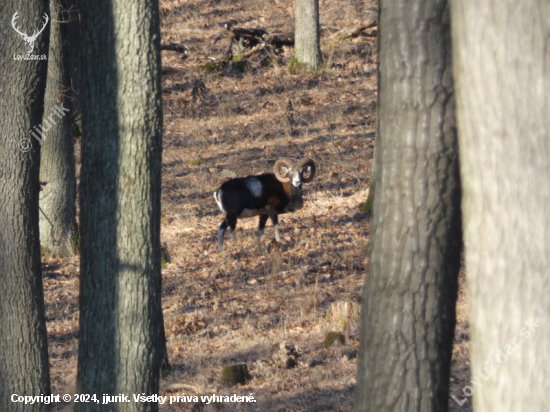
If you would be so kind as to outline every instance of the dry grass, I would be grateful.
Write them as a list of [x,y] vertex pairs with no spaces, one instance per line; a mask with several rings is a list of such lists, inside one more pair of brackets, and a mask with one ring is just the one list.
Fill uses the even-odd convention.
[[[372,30],[357,38],[329,46],[326,35],[359,22],[362,13],[375,2],[320,0],[325,68],[319,75],[289,75],[287,68],[292,53],[289,48],[267,60],[255,59],[210,72],[204,67],[210,56],[221,54],[226,42],[211,44],[211,40],[222,31],[221,23],[233,19],[242,27],[262,27],[273,33],[292,32],[293,2],[289,0],[222,2],[218,0],[162,0],[162,43],[183,43],[189,48],[188,59],[176,52],[163,50],[164,126],[162,240],[172,260],[163,268],[163,305],[172,370],[161,383],[161,395],[255,394],[256,404],[225,404],[225,410],[292,411],[352,411],[356,369],[357,329],[344,320],[336,320],[330,308],[341,307],[354,314],[354,306],[334,302],[358,303],[364,276],[369,220],[358,209],[367,196],[376,122],[376,32]],[[255,241],[257,219],[239,220],[237,230],[240,246],[228,235],[223,253],[216,253],[217,225],[223,220],[211,194],[229,176],[254,174],[270,170],[277,157],[301,158],[307,156],[316,159],[319,171],[314,181],[305,186],[306,205],[301,211],[281,216],[282,243],[275,245],[270,224],[259,246]],[[78,316],[78,258],[45,262],[45,283],[54,393],[72,393],[75,383]],[[468,345],[465,294],[461,295],[458,330],[465,331],[456,345],[453,372],[453,392],[458,396],[467,376]],[[246,363],[254,379],[240,388],[225,388],[220,383],[222,366],[234,363]],[[299,354],[297,367],[288,370],[275,361],[282,345],[295,345]],[[325,349],[322,345],[326,333],[339,328],[346,334],[346,344]],[[160,405],[162,411],[191,410],[192,404]]]

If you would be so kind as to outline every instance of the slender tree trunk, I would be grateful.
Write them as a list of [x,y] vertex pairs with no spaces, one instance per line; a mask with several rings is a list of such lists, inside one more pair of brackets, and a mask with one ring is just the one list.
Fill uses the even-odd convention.
[[[542,411],[548,409],[550,394],[546,377],[550,375],[550,279],[550,7],[548,2],[503,0],[498,2],[461,1],[452,1],[454,66],[457,89],[457,109],[460,138],[461,173],[463,183],[465,243],[472,337],[472,376],[483,385],[465,388],[464,394],[473,394],[475,411]],[[463,397],[460,402],[472,399]]]
[[42,147],[40,173],[40,181],[46,184],[41,191],[40,204],[40,226],[41,244],[50,256],[70,256],[74,254],[75,243],[77,234],[76,221],[76,182],[74,148],[72,129],[73,113],[70,96],[71,91],[68,67],[68,55],[64,41],[67,31],[66,23],[67,15],[60,0],[50,0],[50,8],[52,17],[50,39],[50,49],[48,59],[48,77],[42,124]]
[[72,100],[74,113],[73,118],[77,118],[77,114],[80,114],[81,74],[81,62],[82,58],[81,49],[82,49],[81,42],[80,14],[76,0],[61,0],[65,10],[66,31],[63,38],[66,54],[66,62],[68,69],[72,95],[76,97]]
[[295,51],[291,71],[298,69],[302,69],[308,71],[316,71],[321,68],[322,60],[320,45],[319,5],[317,0],[295,0]]
[[[30,34],[42,27],[44,13],[49,14],[48,1],[38,0],[22,2],[9,0],[0,3],[0,54],[1,58],[0,81],[1,98],[0,103],[0,280],[2,287],[0,299],[0,410],[14,412],[49,411],[50,407],[42,403],[30,404],[12,402],[11,395],[34,396],[50,394],[50,386],[47,338],[41,270],[38,206],[40,146],[30,135],[31,128],[41,122],[43,110],[47,60],[15,60],[14,56],[27,55],[27,46],[21,37],[11,26],[12,17],[17,11],[16,26],[21,31]],[[48,48],[49,24],[34,43],[32,54],[46,55]]]
[[363,293],[362,325],[355,410],[382,412],[387,411],[447,411],[448,393],[461,243],[460,188],[456,130],[452,128],[453,105],[449,13],[446,0],[382,0],[380,6],[379,134],[377,138],[374,209],[370,244],[368,273]]
[[[80,331],[77,383],[79,392],[96,395],[100,399],[103,394],[158,394],[162,343],[161,275],[160,270],[160,201],[162,110],[160,71],[160,34],[158,1],[82,0],[79,5],[82,15],[83,75],[82,118],[84,135],[82,145]],[[78,403],[74,411],[158,411],[158,404],[132,402],[106,404]]]

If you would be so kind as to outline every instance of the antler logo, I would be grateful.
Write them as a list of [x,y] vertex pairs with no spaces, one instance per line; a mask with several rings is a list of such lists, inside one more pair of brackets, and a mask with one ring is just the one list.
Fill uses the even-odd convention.
[[23,40],[27,43],[27,50],[28,54],[31,54],[33,50],[35,41],[39,35],[45,28],[49,20],[49,18],[45,12],[43,18],[44,22],[42,27],[39,31],[37,30],[34,31],[32,36],[27,36],[26,32],[22,32],[18,29],[16,25],[16,21],[18,17],[18,10],[14,15],[12,19],[12,25],[15,31],[22,36]]

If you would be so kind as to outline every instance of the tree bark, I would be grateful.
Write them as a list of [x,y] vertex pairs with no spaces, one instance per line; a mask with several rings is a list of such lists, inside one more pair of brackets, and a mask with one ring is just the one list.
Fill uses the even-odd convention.
[[293,70],[304,70],[313,72],[317,71],[321,68],[322,60],[320,45],[320,33],[318,0],[295,0],[295,48],[293,62]]
[[449,12],[446,0],[382,0],[380,6],[380,53],[378,122],[374,204],[367,279],[363,291],[362,324],[355,407],[356,411],[446,411],[448,407],[448,394],[461,242],[460,187],[456,130],[452,126],[454,100],[451,67]]
[[[547,380],[542,377],[550,375],[550,332],[548,318],[550,311],[550,241],[550,9],[547,2],[536,1],[518,2],[511,0],[488,2],[462,0],[452,1],[454,74],[457,86],[457,112],[464,200],[463,204],[466,260],[470,306],[470,322],[472,341],[472,377],[482,385],[466,388],[465,393],[473,396],[475,410],[522,411],[546,410],[550,399]],[[472,399],[465,396],[460,401]]]
[[[42,121],[47,64],[47,60],[16,60],[14,56],[27,55],[27,47],[21,36],[12,27],[12,17],[17,11],[16,26],[21,31],[29,34],[42,27],[44,12],[49,16],[48,2],[44,0],[22,2],[10,0],[0,3],[0,53],[2,64],[0,75],[0,88],[2,95],[0,102],[0,192],[0,281],[3,289],[0,298],[0,411],[49,411],[51,407],[42,403],[29,404],[12,402],[11,395],[34,396],[50,394],[50,385],[47,338],[42,284],[38,213],[40,147],[30,134],[31,128]],[[49,25],[47,25],[34,44],[32,55],[46,55],[48,49]]]
[[72,110],[74,110],[73,118],[76,119],[81,112],[80,106],[81,84],[81,62],[82,58],[81,51],[82,47],[81,42],[80,12],[77,4],[79,0],[60,0],[65,9],[65,13],[64,17],[65,35],[63,39],[66,53],[66,62],[68,69],[71,87],[71,94],[74,98],[72,101],[73,105]]
[[[157,0],[140,0],[130,3],[123,0],[82,0],[79,5],[82,15],[83,94],[82,105],[83,140],[82,145],[80,331],[77,383],[79,393],[95,394],[99,400],[103,394],[158,394],[159,378],[162,353],[162,329],[160,254],[160,214],[162,119],[159,10]],[[158,404],[132,402],[106,404],[78,403],[74,411],[158,411]]]
[[74,146],[72,128],[74,110],[70,100],[71,90],[68,68],[69,70],[68,54],[64,40],[67,36],[67,27],[63,22],[69,18],[60,0],[50,0],[51,19],[50,42],[50,48],[48,58],[48,76],[42,124],[42,141],[40,175],[40,181],[45,183],[40,196],[40,228],[41,244],[44,252],[51,256],[72,256],[75,252],[75,244],[77,235],[76,218],[76,184]]

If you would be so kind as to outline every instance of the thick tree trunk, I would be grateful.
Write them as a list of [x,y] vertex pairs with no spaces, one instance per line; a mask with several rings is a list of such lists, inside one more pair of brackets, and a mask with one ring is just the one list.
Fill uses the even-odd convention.
[[[16,26],[21,31],[30,34],[42,27],[44,12],[49,16],[49,9],[47,0],[37,0],[24,2],[8,0],[0,3],[0,54],[2,62],[0,72],[0,89],[2,93],[0,104],[0,280],[2,287],[0,299],[0,410],[13,412],[46,411],[51,409],[42,403],[29,404],[12,402],[11,395],[32,396],[49,395],[50,386],[47,339],[41,271],[38,206],[40,146],[30,135],[31,128],[42,121],[47,60],[15,60],[14,56],[27,55],[27,46],[20,35],[12,28],[11,20],[17,11]],[[49,24],[38,37],[31,52],[35,55],[46,55],[48,48]]]
[[316,71],[321,68],[322,60],[320,45],[320,33],[318,0],[295,0],[295,48],[291,71],[296,70]]
[[[160,72],[160,35],[158,1],[139,0],[131,3],[123,0],[82,0],[79,5],[82,14],[83,76],[82,117],[84,137],[82,143],[80,333],[77,381],[79,393],[96,394],[99,400],[103,394],[158,394],[162,343],[161,275],[160,270],[160,201],[162,110]],[[158,411],[158,405],[154,403],[132,402],[107,404],[79,403],[75,411]]]
[[381,0],[380,10],[379,134],[377,138],[374,209],[370,244],[368,273],[363,293],[362,326],[355,409],[359,411],[438,411],[447,411],[450,366],[455,318],[455,306],[461,244],[460,188],[456,131],[452,128],[453,102],[449,16],[447,0]]
[[40,173],[40,181],[45,183],[40,196],[40,230],[41,244],[46,254],[53,256],[70,256],[74,254],[75,244],[77,234],[76,221],[76,184],[74,147],[72,130],[73,114],[74,110],[70,100],[71,90],[68,69],[68,56],[64,40],[68,31],[65,23],[67,16],[60,0],[50,0],[50,7],[52,18],[51,24],[50,47],[48,58],[48,77],[42,124],[43,133],[39,135],[42,140],[42,147]]
[[[491,2],[461,0],[452,2],[454,67],[457,89],[457,109],[460,138],[461,174],[463,180],[465,245],[471,311],[470,322],[472,333],[472,377],[479,385],[472,384],[464,389],[464,395],[473,395],[475,411],[540,411],[548,409],[550,394],[546,377],[550,375],[550,331],[548,317],[550,310],[550,91],[550,9],[547,2],[506,0]],[[472,400],[465,396],[459,402]]]

